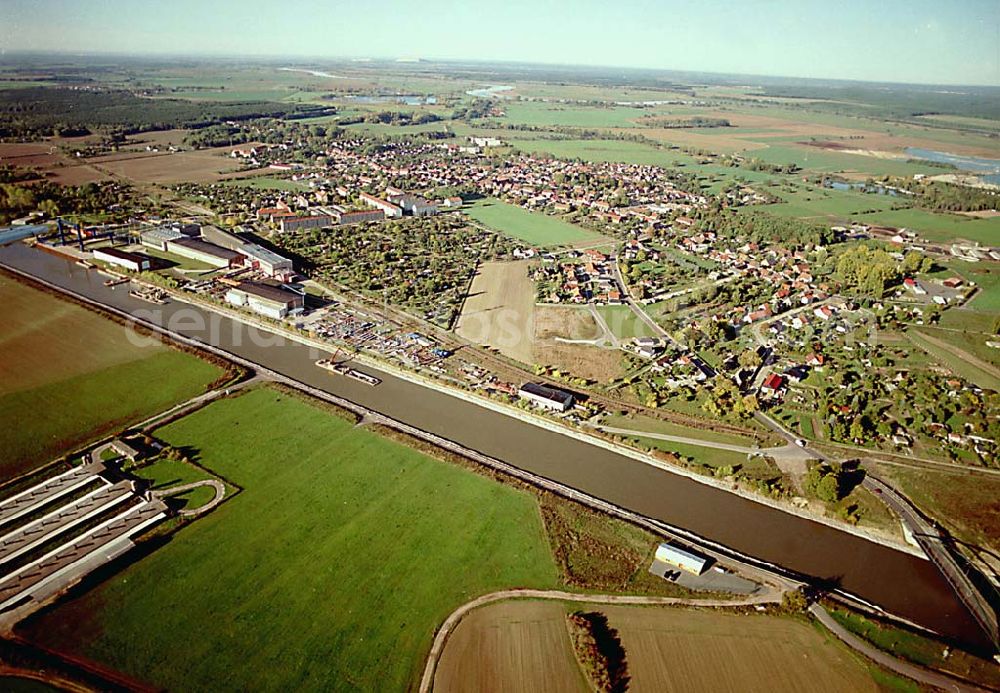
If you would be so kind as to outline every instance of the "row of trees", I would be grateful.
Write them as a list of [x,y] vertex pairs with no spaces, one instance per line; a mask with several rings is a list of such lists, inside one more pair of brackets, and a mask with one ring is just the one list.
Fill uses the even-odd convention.
[[640,119],[640,122],[644,127],[674,129],[675,128],[706,128],[731,127],[730,121],[724,118],[694,117],[687,118],[665,117],[647,116]]

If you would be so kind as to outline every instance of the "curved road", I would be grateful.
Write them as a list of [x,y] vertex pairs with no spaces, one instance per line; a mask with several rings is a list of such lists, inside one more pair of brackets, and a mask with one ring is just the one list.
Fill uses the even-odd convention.
[[[773,589],[747,598],[730,600],[705,600],[663,597],[648,597],[627,595],[574,593],[557,590],[514,589],[485,594],[464,604],[450,614],[436,634],[426,661],[419,688],[419,693],[429,693],[433,688],[437,666],[448,639],[466,615],[476,609],[489,604],[510,599],[535,599],[594,604],[654,606],[681,606],[711,608],[721,608],[781,603],[781,591]],[[818,621],[847,646],[886,669],[916,682],[942,690],[958,693],[987,693],[984,689],[942,673],[917,666],[896,658],[873,647],[845,629],[820,604],[812,604],[808,610]]]
[[861,485],[882,499],[897,515],[922,549],[943,574],[956,593],[991,640],[995,652],[1000,649],[1000,624],[990,602],[975,585],[952,554],[946,543],[946,535],[924,517],[910,501],[891,486],[876,477],[866,474]]
[[728,607],[780,603],[782,593],[778,590],[771,590],[747,598],[730,600],[705,600],[665,597],[575,593],[558,590],[512,589],[483,595],[462,605],[449,615],[436,634],[426,662],[419,689],[420,693],[428,693],[432,688],[437,665],[448,638],[463,618],[471,611],[488,604],[509,599],[541,599],[596,604],[633,605],[671,605],[711,607]]
[[884,668],[922,684],[946,691],[953,691],[957,693],[987,693],[985,689],[953,678],[945,674],[920,667],[896,658],[871,646],[844,628],[819,604],[814,604],[809,607],[810,613],[825,627],[848,646]]
[[702,439],[630,429],[603,426],[597,425],[597,429],[607,433],[626,436],[647,438],[734,452],[742,454],[753,455],[760,454],[775,457],[802,459],[812,458],[812,454],[800,447],[792,443],[774,447],[753,447],[719,442]]
[[208,479],[193,482],[178,486],[153,491],[153,496],[160,499],[176,495],[196,488],[208,486],[215,490],[215,495],[213,499],[207,503],[197,508],[190,509],[186,508],[178,511],[178,515],[184,517],[193,517],[209,511],[215,507],[225,499],[225,485],[220,481],[216,479]]

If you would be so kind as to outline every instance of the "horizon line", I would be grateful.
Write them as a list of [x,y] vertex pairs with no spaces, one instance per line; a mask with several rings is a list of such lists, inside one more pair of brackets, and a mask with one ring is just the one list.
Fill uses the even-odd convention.
[[186,52],[154,51],[148,52],[108,51],[80,49],[66,49],[0,48],[0,61],[9,56],[16,55],[114,57],[149,59],[164,58],[213,59],[219,60],[232,59],[270,61],[317,61],[349,62],[361,64],[388,63],[399,65],[476,63],[496,66],[513,65],[564,68],[579,70],[594,69],[623,70],[728,77],[798,80],[818,82],[840,82],[864,85],[938,87],[963,87],[1000,89],[1000,83],[924,82],[861,79],[840,77],[810,77],[798,75],[727,72],[705,70],[588,63],[568,63],[538,62],[504,59],[460,58],[442,58],[400,55],[392,56],[354,55],[311,55],[297,54]]

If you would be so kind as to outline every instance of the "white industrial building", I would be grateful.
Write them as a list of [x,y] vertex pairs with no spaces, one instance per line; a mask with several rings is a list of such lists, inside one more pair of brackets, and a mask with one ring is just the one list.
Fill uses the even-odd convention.
[[250,268],[261,272],[267,276],[285,281],[290,280],[294,274],[293,261],[255,243],[250,243],[231,233],[213,226],[205,226],[203,230],[204,239],[214,244],[235,252],[242,256],[244,265]]
[[696,575],[700,575],[705,569],[708,563],[708,559],[697,555],[684,549],[664,543],[657,547],[655,554],[655,560],[683,569]]
[[543,408],[555,411],[565,412],[573,406],[574,398],[571,393],[539,383],[530,382],[523,385],[518,392],[519,396]]
[[439,212],[438,203],[429,201],[421,197],[406,193],[396,188],[387,188],[387,198],[389,202],[399,206],[403,211],[416,217],[429,216],[435,215]]
[[225,268],[242,264],[241,260],[242,256],[237,252],[200,239],[184,237],[165,242],[166,252],[191,259],[219,268]]
[[142,245],[155,249],[162,252],[166,252],[168,242],[185,238],[185,235],[178,230],[169,226],[160,226],[141,233],[140,236],[140,241]]
[[246,308],[262,315],[276,319],[281,319],[290,314],[301,312],[304,307],[304,295],[284,287],[256,282],[243,282],[227,292],[225,298],[228,303],[242,308]]
[[93,250],[93,256],[95,260],[102,261],[114,266],[121,267],[128,270],[136,272],[147,270],[150,268],[150,261],[148,257],[141,254],[129,252],[118,248],[106,247]]
[[250,243],[245,243],[238,246],[235,250],[247,258],[247,263],[254,269],[262,272],[266,275],[273,278],[290,279],[294,273],[292,261],[259,245]]

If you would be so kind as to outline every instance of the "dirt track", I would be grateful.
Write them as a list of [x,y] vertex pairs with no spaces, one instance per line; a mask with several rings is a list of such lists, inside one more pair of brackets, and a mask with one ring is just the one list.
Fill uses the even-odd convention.
[[448,638],[464,617],[472,611],[488,604],[510,599],[532,599],[565,601],[590,604],[636,605],[661,605],[710,607],[728,607],[776,603],[781,601],[781,592],[773,589],[744,599],[724,600],[703,600],[666,597],[652,597],[606,594],[586,594],[552,590],[512,589],[483,595],[459,607],[448,617],[437,632],[425,666],[419,689],[421,693],[429,693],[433,686],[437,665]]

